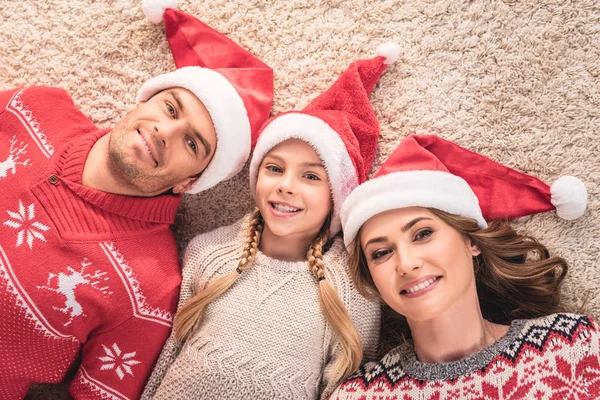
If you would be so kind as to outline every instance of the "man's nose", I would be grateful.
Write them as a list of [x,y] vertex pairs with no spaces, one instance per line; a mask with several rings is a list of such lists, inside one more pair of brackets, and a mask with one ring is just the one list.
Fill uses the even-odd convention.
[[167,147],[167,145],[178,133],[181,128],[178,126],[177,121],[168,120],[155,123],[154,128],[155,137],[159,143],[157,144]]

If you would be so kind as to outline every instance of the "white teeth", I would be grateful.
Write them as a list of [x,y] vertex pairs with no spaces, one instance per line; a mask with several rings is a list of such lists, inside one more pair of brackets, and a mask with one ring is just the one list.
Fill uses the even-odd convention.
[[278,211],[285,212],[296,212],[301,210],[296,208],[295,208],[280,204],[276,203],[272,203],[274,209]]
[[422,290],[428,287],[432,284],[438,279],[436,278],[432,278],[428,280],[408,289],[403,290],[408,293],[414,293]]
[[148,152],[149,153],[151,158],[157,163],[157,162],[153,154],[148,145],[144,139],[145,138],[141,137],[142,141],[142,142],[146,148]]

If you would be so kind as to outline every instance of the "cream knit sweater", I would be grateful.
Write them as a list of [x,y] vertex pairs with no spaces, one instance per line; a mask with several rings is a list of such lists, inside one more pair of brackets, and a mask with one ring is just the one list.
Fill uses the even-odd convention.
[[[241,399],[245,400],[300,399],[326,398],[337,384],[327,380],[325,372],[337,355],[335,334],[320,310],[317,283],[306,262],[284,262],[270,258],[259,252],[251,268],[243,273],[233,287],[207,307],[203,321],[199,328],[182,347],[171,334],[164,347],[146,387],[142,398],[173,399]],[[196,293],[195,286],[203,288],[207,281],[236,269],[250,218],[248,214],[236,223],[196,237],[188,245],[185,256],[179,307]],[[377,343],[380,321],[379,305],[366,300],[354,289],[347,272],[347,256],[340,238],[336,238],[332,247],[323,255],[328,278],[336,288],[362,339],[366,358],[371,357]]]

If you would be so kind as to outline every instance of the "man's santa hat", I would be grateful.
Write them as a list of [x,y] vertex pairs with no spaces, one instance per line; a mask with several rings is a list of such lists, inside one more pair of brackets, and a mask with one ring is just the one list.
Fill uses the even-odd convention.
[[242,169],[250,154],[251,146],[255,144],[259,129],[269,116],[273,98],[273,73],[271,68],[228,38],[197,19],[173,8],[177,5],[175,0],[142,0],[142,8],[148,19],[157,24],[164,20],[165,29],[177,69],[176,71],[154,77],[142,85],[137,97],[138,102],[144,102],[161,90],[174,87],[183,87],[197,96],[207,109],[211,117],[216,131],[217,145],[212,160],[188,193],[198,193],[234,176]]
[[345,243],[348,247],[356,237],[361,226],[371,217],[389,210],[414,206],[433,208],[476,220],[483,230],[487,227],[486,220],[511,219],[556,209],[559,216],[569,220],[578,218],[584,213],[587,202],[587,192],[584,184],[577,178],[570,176],[560,177],[551,187],[534,177],[521,173],[438,137],[425,135],[411,135],[402,141],[374,177],[357,188],[349,195],[342,207],[341,214]]
[[313,147],[323,162],[327,172],[333,200],[333,211],[330,234],[335,235],[340,229],[339,212],[342,202],[355,187],[366,179],[375,155],[379,136],[379,124],[369,99],[369,96],[387,65],[395,62],[399,55],[399,46],[394,43],[385,43],[377,48],[377,57],[352,63],[331,87],[316,98],[301,111],[294,111],[280,114],[267,121],[261,131],[250,164],[250,186],[255,197],[256,184],[259,168],[263,159],[270,150],[283,141],[294,138],[303,140]]

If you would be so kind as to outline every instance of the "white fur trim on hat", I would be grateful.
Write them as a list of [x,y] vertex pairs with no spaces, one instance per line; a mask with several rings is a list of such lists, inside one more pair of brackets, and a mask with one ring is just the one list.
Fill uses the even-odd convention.
[[355,238],[363,224],[372,217],[383,212],[390,210],[415,206],[433,208],[464,217],[475,219],[481,228],[485,229],[487,225],[480,208],[478,198],[464,179],[449,173],[441,171],[402,171],[388,174],[365,182],[353,191],[342,205],[341,214],[345,245],[349,246]]
[[357,173],[344,143],[337,132],[330,127],[327,123],[316,117],[300,113],[289,113],[275,118],[262,131],[257,142],[250,164],[250,185],[254,198],[256,194],[256,183],[261,162],[268,152],[277,145],[288,139],[296,138],[304,141],[312,146],[325,165],[332,194],[334,211],[330,228],[330,235],[334,235],[340,231],[340,208],[344,200],[358,184]]
[[251,145],[251,133],[250,122],[242,99],[233,86],[224,76],[217,72],[207,68],[193,66],[181,68],[175,71],[152,78],[142,85],[137,97],[138,102],[144,102],[161,90],[177,87],[182,87],[189,90],[199,98],[209,112],[215,128],[217,139],[217,145],[213,158],[194,185],[187,193],[194,194],[208,189],[222,181],[229,179],[238,173],[244,166],[249,156]]
[[175,9],[177,6],[177,0],[142,0],[142,4],[141,7],[144,14],[151,22],[157,24],[163,21],[163,15],[166,9],[169,8]]

